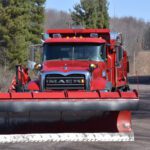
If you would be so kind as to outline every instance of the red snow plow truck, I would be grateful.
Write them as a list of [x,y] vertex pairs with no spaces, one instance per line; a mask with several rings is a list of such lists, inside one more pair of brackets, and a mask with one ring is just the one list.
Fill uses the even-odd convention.
[[[129,70],[129,65],[127,53],[123,47],[122,35],[118,33],[111,33],[109,29],[59,29],[55,30],[49,30],[44,35],[41,54],[41,63],[29,60],[28,65],[28,69],[20,65],[16,66],[16,74],[9,89],[9,93],[0,93],[0,109],[2,129],[0,129],[3,134],[0,135],[0,142],[32,142],[37,141],[41,142],[50,141],[134,141],[134,135],[131,124],[131,111],[136,110],[138,107],[139,99],[137,91],[129,89],[127,74]],[[37,78],[31,79],[28,72],[30,70],[37,70]],[[27,127],[29,128],[25,133],[24,129]],[[43,128],[48,131],[43,131]]]

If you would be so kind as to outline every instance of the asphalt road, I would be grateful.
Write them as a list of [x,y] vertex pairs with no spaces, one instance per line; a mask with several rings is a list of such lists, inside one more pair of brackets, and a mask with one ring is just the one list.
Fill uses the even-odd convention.
[[81,150],[110,150],[108,149],[115,150],[150,150],[150,94],[149,90],[144,90],[144,92],[142,88],[142,91],[140,91],[140,95],[141,99],[140,100],[140,104],[139,111],[135,112],[133,112],[133,117],[132,121],[133,127],[135,134],[135,141],[133,142],[114,142],[116,143],[108,142],[94,142],[90,143],[86,142],[82,143],[83,142],[63,142],[57,143],[54,142],[50,143],[33,143],[13,144],[1,144],[0,146],[0,150],[2,149],[5,150],[31,150],[29,149],[36,150]]

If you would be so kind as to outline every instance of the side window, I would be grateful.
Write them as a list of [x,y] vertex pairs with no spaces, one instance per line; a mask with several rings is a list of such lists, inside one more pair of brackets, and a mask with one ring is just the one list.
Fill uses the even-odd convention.
[[106,45],[104,45],[101,47],[100,56],[103,60],[106,60],[107,55],[106,52]]

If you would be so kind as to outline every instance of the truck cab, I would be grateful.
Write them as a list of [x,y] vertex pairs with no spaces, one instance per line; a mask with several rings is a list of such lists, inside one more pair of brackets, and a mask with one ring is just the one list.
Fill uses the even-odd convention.
[[[121,39],[117,34],[111,38],[110,31],[107,29],[68,29],[66,30],[48,30],[43,43],[42,56],[42,62],[39,68],[40,74],[39,80],[33,83],[33,81],[28,84],[28,90],[38,91],[67,90],[74,90],[97,91],[111,91],[116,90],[123,87],[125,89],[127,82],[126,75],[127,77],[127,59],[126,52],[122,49],[121,43],[117,42]],[[31,85],[33,84],[35,85],[36,82],[36,86]]]

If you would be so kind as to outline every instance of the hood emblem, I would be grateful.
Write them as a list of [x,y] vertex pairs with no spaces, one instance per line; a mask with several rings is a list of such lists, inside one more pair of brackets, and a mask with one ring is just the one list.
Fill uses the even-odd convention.
[[66,63],[64,66],[64,70],[67,70],[68,68]]

